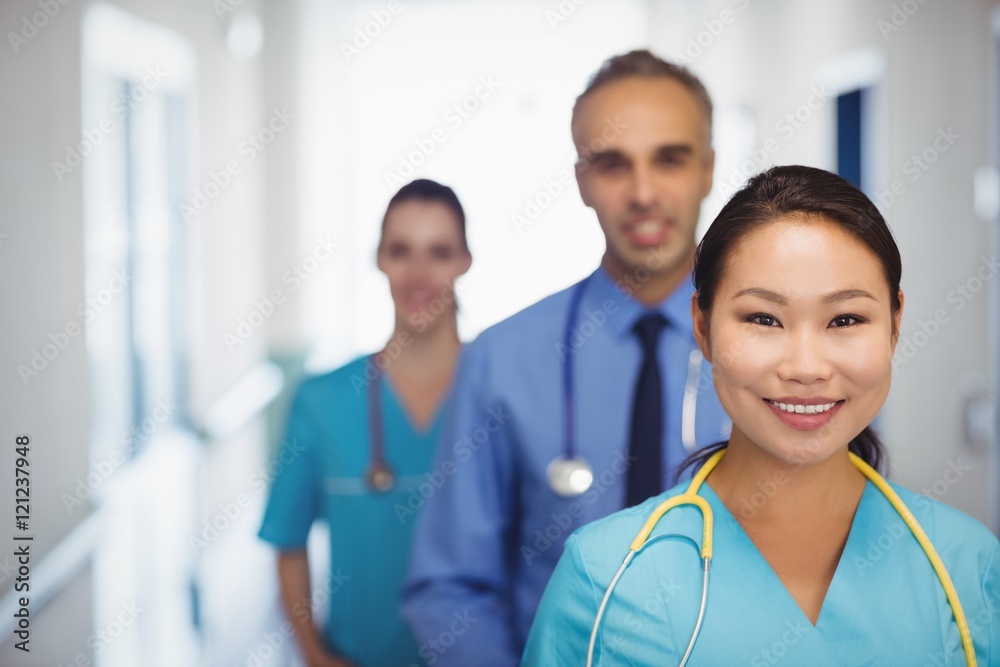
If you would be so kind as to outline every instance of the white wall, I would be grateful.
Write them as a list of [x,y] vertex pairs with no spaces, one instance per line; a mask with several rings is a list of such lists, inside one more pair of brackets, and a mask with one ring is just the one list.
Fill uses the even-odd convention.
[[[958,396],[960,378],[970,370],[989,374],[990,354],[987,323],[990,297],[996,301],[996,281],[959,307],[957,297],[947,297],[956,284],[974,276],[990,246],[989,226],[974,215],[972,182],[975,169],[989,162],[989,105],[990,11],[994,4],[983,0],[962,3],[782,1],[711,0],[700,4],[678,0],[652,0],[651,45],[663,55],[682,54],[701,33],[703,50],[692,49],[692,68],[704,78],[720,110],[735,106],[749,110],[756,121],[756,149],[772,138],[778,148],[761,165],[801,163],[835,169],[835,99],[818,106],[798,128],[779,122],[808,101],[814,87],[838,93],[834,80],[853,69],[862,78],[883,62],[884,74],[876,95],[879,109],[875,181],[881,191],[899,179],[906,191],[884,210],[903,257],[903,289],[906,295],[901,342],[915,342],[909,357],[901,355],[880,428],[890,449],[892,478],[917,491],[926,490],[998,529],[996,501],[989,499],[996,459],[963,444],[961,402]],[[961,137],[914,181],[906,162],[932,145],[939,129],[950,128]],[[941,308],[949,320],[926,340],[917,332]],[[716,171],[716,190],[732,173],[727,169]],[[876,67],[851,67],[863,50],[861,62],[875,61]],[[957,480],[952,466],[963,470]],[[912,15],[900,11],[905,4]]]
[[[34,566],[72,528],[78,517],[70,517],[59,498],[60,491],[73,488],[75,477],[86,474],[90,405],[86,351],[82,333],[68,340],[42,371],[24,383],[18,373],[18,365],[30,366],[33,350],[40,350],[71,323],[80,324],[75,308],[85,298],[82,289],[83,264],[82,191],[78,178],[68,177],[61,183],[56,180],[49,162],[64,159],[66,145],[79,142],[80,120],[79,24],[81,7],[77,4],[66,5],[15,54],[5,34],[21,30],[21,18],[39,9],[34,3],[3,3],[0,7],[0,22],[5,36],[0,58],[0,85],[6,92],[2,115],[6,138],[4,156],[0,163],[0,208],[0,277],[5,325],[0,337],[2,415],[0,458],[3,532],[0,563],[6,566],[0,578],[0,590],[5,592],[13,586],[14,546],[14,436],[25,433],[31,437],[32,489],[30,533],[36,537],[31,547]],[[85,573],[57,607],[32,619],[32,664],[54,664],[76,654],[72,647],[84,647],[91,617],[89,579]],[[0,663],[13,664],[16,654],[9,642],[0,648]],[[65,647],[50,640],[58,636],[65,638]]]
[[[68,512],[60,498],[90,472],[88,454],[91,404],[101,398],[91,395],[84,335],[73,337],[44,371],[24,384],[15,370],[69,323],[83,324],[76,308],[85,298],[83,200],[79,168],[58,182],[49,163],[65,159],[66,147],[81,142],[81,17],[89,2],[69,2],[15,54],[6,37],[0,53],[0,83],[7,93],[0,116],[7,137],[0,167],[0,234],[0,272],[7,325],[0,335],[4,373],[0,380],[3,403],[3,443],[13,444],[15,434],[28,433],[32,439],[34,566],[83,518],[85,511]],[[267,352],[266,335],[257,334],[230,353],[223,338],[249,310],[265,284],[265,183],[268,152],[277,152],[285,137],[280,136],[189,225],[189,295],[192,338],[190,386],[193,413],[198,416]],[[119,0],[113,4],[143,19],[175,31],[194,45],[198,62],[198,113],[186,192],[205,186],[210,174],[235,157],[246,135],[265,125],[272,111],[263,101],[261,60],[238,61],[225,50],[224,25],[210,3],[193,0],[165,3],[148,0]],[[94,659],[87,642],[93,628],[106,626],[107,620],[92,617],[91,571],[87,568],[67,590],[33,619],[30,661],[8,643],[0,649],[0,664],[67,665],[81,655]],[[205,511],[243,491],[248,476],[265,455],[259,424],[215,445],[207,457]],[[21,30],[22,18],[40,10],[35,1],[0,4],[0,25],[4,32]],[[5,526],[13,525],[12,472],[0,484]],[[12,446],[2,446],[0,466],[10,473],[14,462]],[[0,567],[0,594],[9,590],[11,579]],[[10,532],[5,530],[0,565],[6,565]]]

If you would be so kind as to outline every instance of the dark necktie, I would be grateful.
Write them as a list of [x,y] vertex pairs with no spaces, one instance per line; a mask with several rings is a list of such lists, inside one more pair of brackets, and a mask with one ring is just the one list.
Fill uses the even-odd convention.
[[662,313],[655,312],[642,316],[633,327],[640,341],[644,353],[634,395],[629,446],[630,465],[628,469],[625,507],[629,507],[640,503],[661,492],[663,466],[662,443],[663,421],[663,389],[656,351],[660,334],[667,322]]

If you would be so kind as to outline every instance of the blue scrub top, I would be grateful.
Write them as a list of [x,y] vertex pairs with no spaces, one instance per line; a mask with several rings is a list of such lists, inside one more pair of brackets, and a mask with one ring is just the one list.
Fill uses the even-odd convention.
[[[692,667],[718,665],[844,667],[895,665],[936,667],[966,665],[957,628],[940,582],[919,544],[881,492],[868,481],[853,521],[848,540],[814,627],[734,517],[706,482],[699,492],[715,512],[714,548],[705,621],[689,662]],[[659,538],[635,556],[610,598],[597,640],[594,665],[678,665],[692,633],[700,604],[702,577],[698,546],[702,541],[702,517],[697,509],[685,506],[669,511],[652,534],[677,536]],[[586,526],[571,537],[540,605],[523,659],[523,666],[584,665],[593,622],[604,593],[639,530],[658,503],[687,489],[685,482],[659,497]],[[955,509],[892,485],[920,522],[950,573],[967,617],[980,667],[1000,667],[1000,543],[982,524]]]
[[[454,408],[438,446],[436,467],[454,466],[454,475],[427,502],[419,519],[404,597],[404,613],[421,642],[451,637],[448,647],[431,648],[436,667],[517,666],[537,605],[568,537],[578,527],[624,507],[629,430],[633,393],[642,358],[641,344],[630,328],[648,310],[616,285],[602,268],[589,276],[569,350],[562,347],[572,287],[549,297],[486,330],[465,349],[454,387]],[[669,320],[659,340],[658,355],[664,380],[664,488],[671,487],[674,469],[687,454],[681,440],[682,401],[694,339],[690,316],[693,283],[686,279],[657,309]],[[566,356],[574,362],[577,450],[591,465],[596,479],[590,490],[575,498],[561,498],[549,488],[545,469],[563,448],[562,360]],[[715,395],[710,364],[704,362],[697,382],[696,445],[701,446],[727,439],[731,425]],[[451,636],[454,614],[466,613],[477,621]]]
[[[399,611],[399,591],[405,572],[415,515],[432,485],[428,473],[445,406],[440,409],[427,433],[414,429],[386,376],[381,381],[386,458],[396,475],[396,484],[387,494],[370,491],[364,478],[370,461],[366,373],[367,356],[328,374],[305,380],[296,392],[288,422],[287,436],[276,460],[281,467],[275,478],[259,536],[282,550],[304,549],[312,522],[320,518],[329,524],[331,561],[328,620],[324,634],[330,648],[359,667],[422,664],[417,646]],[[313,582],[314,591],[324,582]]]

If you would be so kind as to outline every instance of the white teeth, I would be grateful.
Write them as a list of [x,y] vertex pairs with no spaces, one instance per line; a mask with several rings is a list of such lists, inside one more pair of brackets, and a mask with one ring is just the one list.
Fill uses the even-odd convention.
[[634,225],[634,231],[640,234],[649,234],[658,231],[661,225],[657,220],[647,220],[639,222]]
[[801,414],[814,414],[826,412],[836,405],[836,402],[826,404],[816,405],[788,404],[767,400],[771,404],[786,412]]

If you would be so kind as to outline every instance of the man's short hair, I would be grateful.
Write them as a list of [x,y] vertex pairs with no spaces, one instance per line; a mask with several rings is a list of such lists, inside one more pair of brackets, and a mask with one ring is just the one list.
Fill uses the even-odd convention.
[[646,49],[642,49],[611,57],[604,62],[600,68],[590,79],[585,89],[577,98],[573,108],[572,119],[574,124],[583,101],[600,87],[628,77],[638,76],[643,77],[665,77],[675,80],[691,92],[704,115],[710,143],[712,122],[712,103],[708,91],[699,79],[685,67],[664,60],[656,56]]

